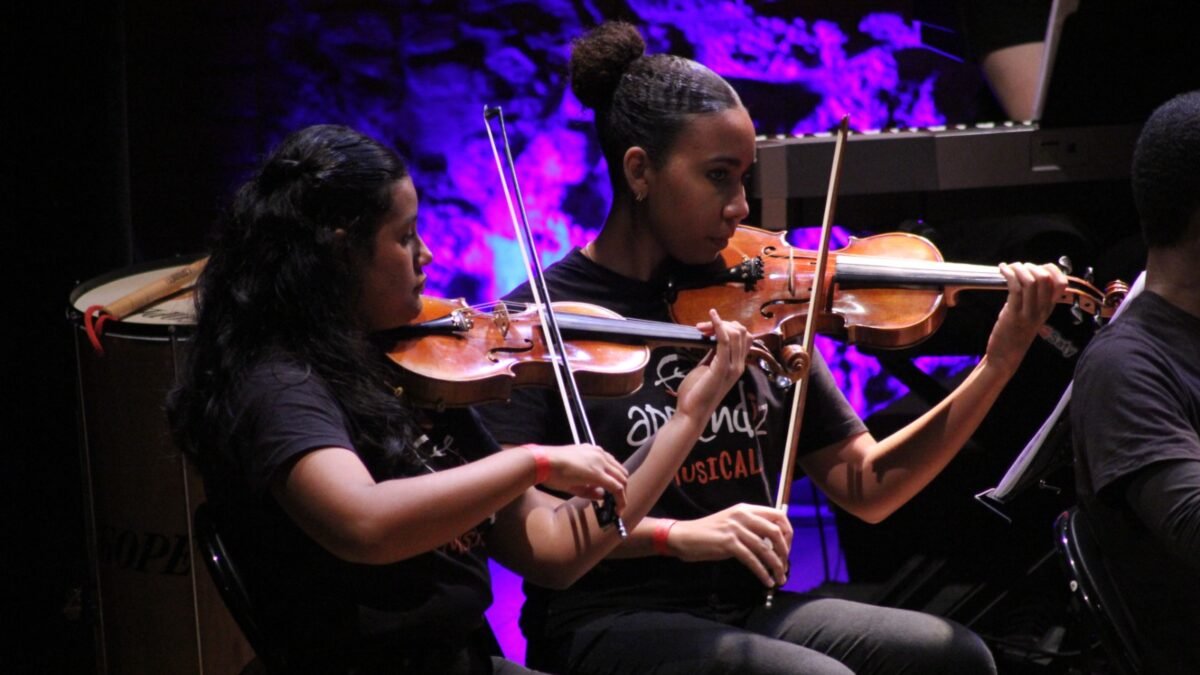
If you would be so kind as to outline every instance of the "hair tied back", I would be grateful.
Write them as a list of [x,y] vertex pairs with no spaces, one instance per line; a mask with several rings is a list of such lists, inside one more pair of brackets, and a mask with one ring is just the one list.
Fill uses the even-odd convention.
[[260,186],[265,191],[272,191],[303,177],[305,170],[301,162],[294,159],[277,159],[276,161],[270,162],[263,167],[260,177]]
[[573,41],[570,65],[572,90],[581,103],[592,109],[602,110],[607,107],[632,64],[645,54],[646,45],[637,28],[629,23],[615,21],[604,23]]

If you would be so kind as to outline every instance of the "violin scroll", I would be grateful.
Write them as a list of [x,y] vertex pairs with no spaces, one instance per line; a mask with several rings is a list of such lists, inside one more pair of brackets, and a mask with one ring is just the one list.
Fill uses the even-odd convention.
[[1102,326],[1112,317],[1129,291],[1128,284],[1120,280],[1115,280],[1108,283],[1102,291],[1091,283],[1091,268],[1084,278],[1068,277],[1070,284],[1059,302],[1070,304],[1070,309],[1075,325],[1083,324],[1084,320],[1090,318],[1097,327]]
[[784,346],[781,350],[781,359],[783,367],[791,374],[800,373],[805,372],[809,364],[809,355],[801,346],[794,343],[791,343]]

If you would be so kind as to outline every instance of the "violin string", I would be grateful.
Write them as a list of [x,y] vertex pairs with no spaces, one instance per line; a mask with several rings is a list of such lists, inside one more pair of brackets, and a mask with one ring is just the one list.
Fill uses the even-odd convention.
[[[564,328],[587,331],[603,334],[613,334],[646,338],[695,342],[706,342],[705,335],[693,327],[682,325],[643,319],[592,316],[559,310],[559,320]],[[500,300],[471,305],[470,309],[481,314],[492,314],[495,308],[502,306],[510,313],[519,313],[533,310],[537,307],[537,303],[525,303]]]
[[[859,255],[855,254],[843,254],[838,257],[836,276],[843,280],[874,281],[878,282],[886,280],[900,283],[915,281],[951,285],[955,284],[987,286],[1004,286],[1006,282],[997,267],[985,265]],[[1071,285],[1065,290],[1066,296],[1074,296],[1087,301],[1100,302],[1105,294],[1085,279],[1067,276]],[[912,277],[883,278],[888,272],[913,275]]]
[[838,256],[837,263],[838,275],[862,269],[866,273],[879,273],[890,272],[914,275],[932,280],[943,279],[951,281],[977,283],[1004,283],[1003,277],[998,268],[992,266],[898,258],[892,258],[847,254]]
[[637,319],[622,319],[603,317],[596,317],[562,313],[564,327],[607,333],[655,339],[662,339],[688,341],[704,341],[704,334],[691,327],[668,323]]

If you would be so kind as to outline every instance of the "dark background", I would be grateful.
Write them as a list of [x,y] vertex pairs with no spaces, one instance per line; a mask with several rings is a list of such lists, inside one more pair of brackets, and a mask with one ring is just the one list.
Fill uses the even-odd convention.
[[214,35],[235,36],[242,18],[215,12],[182,11],[173,3],[142,3],[132,8],[114,0],[6,4],[3,13],[5,62],[4,187],[5,256],[15,285],[19,327],[6,342],[13,350],[5,359],[7,441],[0,471],[0,490],[4,503],[2,607],[7,618],[0,667],[7,672],[84,673],[94,670],[90,622],[80,619],[80,591],[87,577],[79,454],[77,448],[74,346],[66,313],[68,295],[78,282],[134,262],[198,250],[205,230],[238,167],[231,166],[229,147],[252,144],[253,125],[229,124],[222,102],[243,89],[242,75],[253,71],[253,57],[212,42]]

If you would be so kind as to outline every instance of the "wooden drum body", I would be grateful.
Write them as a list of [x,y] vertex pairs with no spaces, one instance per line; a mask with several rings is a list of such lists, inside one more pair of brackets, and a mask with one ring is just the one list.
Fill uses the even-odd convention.
[[191,515],[204,496],[199,473],[171,441],[165,414],[165,398],[180,366],[195,319],[192,292],[183,292],[104,326],[100,340],[105,354],[97,354],[84,331],[83,314],[89,306],[106,305],[184,266],[159,263],[124,269],[82,284],[70,294],[70,312],[74,321],[79,393],[81,455],[90,560],[95,584],[98,672],[124,675],[169,673],[236,674],[254,655],[228,612],[192,544]]

